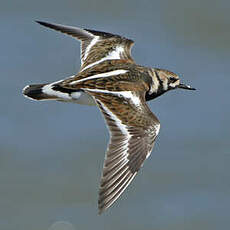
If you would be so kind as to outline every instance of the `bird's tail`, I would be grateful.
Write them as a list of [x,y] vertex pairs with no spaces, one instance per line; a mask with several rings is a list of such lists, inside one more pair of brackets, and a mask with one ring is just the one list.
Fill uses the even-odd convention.
[[45,88],[46,87],[50,85],[48,84],[36,84],[32,85],[27,85],[23,90],[23,95],[27,97],[34,100],[56,100],[58,97],[54,95],[47,94]]

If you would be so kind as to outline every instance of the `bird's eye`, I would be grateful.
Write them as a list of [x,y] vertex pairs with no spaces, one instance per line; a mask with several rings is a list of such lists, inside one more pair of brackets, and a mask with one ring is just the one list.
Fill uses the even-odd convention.
[[170,77],[169,79],[171,83],[173,83],[177,81],[177,80],[179,80],[174,77]]

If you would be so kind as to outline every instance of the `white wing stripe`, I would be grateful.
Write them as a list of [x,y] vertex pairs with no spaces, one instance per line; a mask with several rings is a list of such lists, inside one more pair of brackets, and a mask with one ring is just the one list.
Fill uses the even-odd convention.
[[96,89],[84,88],[84,90],[97,93],[105,93],[117,96],[124,97],[126,99],[127,99],[131,100],[134,105],[139,106],[141,103],[140,98],[134,94],[130,91],[114,91],[104,90]]
[[81,82],[88,80],[99,78],[103,78],[117,75],[124,74],[129,71],[127,70],[119,69],[121,70],[116,70],[104,73],[98,74],[85,78],[75,81],[71,82],[70,85],[73,85],[78,83]]
[[81,72],[84,71],[84,70],[89,68],[102,62],[107,59],[105,58],[103,58],[99,60],[86,66],[82,69],[81,68]]
[[123,124],[122,123],[120,119],[118,119],[118,117],[113,114],[103,103],[97,100],[104,110],[110,117],[120,129],[123,134],[127,137],[127,143],[128,141],[131,137],[131,136],[128,131],[127,128],[127,126]]
[[124,52],[124,48],[121,46],[116,47],[116,50],[113,51],[108,54],[108,55],[103,58],[99,60],[84,67],[81,71],[85,71],[84,70],[89,68],[102,62],[106,60],[110,60],[121,59],[121,53]]
[[89,45],[87,47],[85,51],[85,54],[83,59],[86,60],[87,57],[91,48],[99,41],[99,36],[95,36],[91,41]]
[[[112,172],[112,175],[110,175],[110,178],[117,172],[126,164],[127,164],[129,160],[128,159],[128,152],[129,148],[128,147],[128,143],[131,137],[132,137],[129,133],[126,125],[122,124],[121,120],[116,117],[102,102],[98,101],[102,108],[105,112],[105,113],[109,115],[112,120],[114,120],[115,123],[119,128],[123,134],[124,135],[128,138],[125,139],[125,143],[123,147],[122,145],[123,153],[123,161],[120,165],[116,170]],[[111,135],[112,137],[112,132]],[[127,167],[128,169],[128,166]]]

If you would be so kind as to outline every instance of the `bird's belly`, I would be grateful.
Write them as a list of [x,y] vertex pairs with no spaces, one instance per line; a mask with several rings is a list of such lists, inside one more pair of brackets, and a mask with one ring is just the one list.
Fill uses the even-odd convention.
[[71,96],[73,100],[71,101],[78,104],[86,105],[90,105],[91,106],[96,105],[96,103],[93,97],[83,91],[77,91],[79,92],[75,92],[71,93]]

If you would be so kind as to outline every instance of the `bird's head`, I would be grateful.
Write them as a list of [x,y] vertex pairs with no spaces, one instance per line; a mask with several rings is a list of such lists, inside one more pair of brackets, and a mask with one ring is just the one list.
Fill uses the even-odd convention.
[[166,92],[166,91],[179,88],[184,89],[190,90],[194,90],[196,89],[191,87],[191,86],[181,83],[180,79],[178,75],[170,71],[161,69],[155,69],[155,73],[157,78],[159,82],[159,89],[160,87],[162,91]]
[[184,89],[190,90],[194,90],[196,89],[191,87],[191,86],[181,83],[180,79],[178,75],[170,71],[162,69],[154,68],[152,69],[152,73],[151,75],[153,79],[153,83],[151,88],[147,95],[146,96],[146,100],[150,100],[155,98],[170,90],[179,88]]

